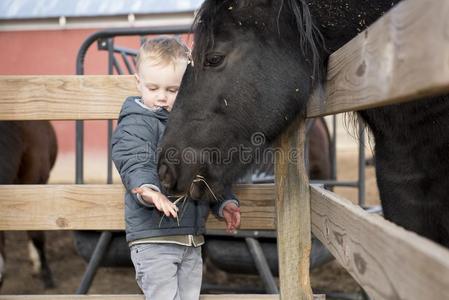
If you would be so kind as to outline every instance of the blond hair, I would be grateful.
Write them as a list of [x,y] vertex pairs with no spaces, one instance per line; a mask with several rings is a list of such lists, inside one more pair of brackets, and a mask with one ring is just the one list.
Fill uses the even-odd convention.
[[188,47],[182,42],[178,39],[174,37],[164,36],[146,40],[139,50],[136,61],[136,67],[139,72],[140,67],[143,62],[150,61],[157,65],[161,64],[165,65],[172,64],[176,64],[179,59],[184,59],[189,62],[190,58],[190,51]]

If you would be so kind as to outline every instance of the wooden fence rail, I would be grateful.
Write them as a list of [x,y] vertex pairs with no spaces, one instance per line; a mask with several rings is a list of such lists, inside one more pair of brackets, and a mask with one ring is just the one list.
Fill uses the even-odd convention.
[[[144,300],[143,295],[128,295],[125,294],[121,295],[0,295],[0,300]],[[202,300],[280,300],[279,295],[247,295],[231,294],[229,295],[201,295],[199,299]],[[313,300],[325,300],[324,295],[315,295]]]
[[67,120],[116,119],[125,98],[131,95],[138,95],[134,77],[130,75],[109,75],[87,76],[65,75],[67,76],[0,76],[0,120]]
[[[124,230],[124,190],[121,184],[105,185],[0,185],[0,230]],[[241,208],[243,216],[241,229],[258,230],[275,230],[274,188],[272,184],[264,185],[238,185],[235,192],[241,201]],[[224,223],[211,216],[207,224],[207,229],[224,229]]]
[[371,215],[347,200],[333,193],[317,187],[311,187],[311,206],[312,232],[330,251],[341,265],[354,277],[373,299],[449,299],[449,251],[441,246],[412,232],[406,230],[376,215]]
[[[144,300],[143,295],[127,295],[122,295],[19,295],[0,295],[0,300]],[[201,295],[199,300],[278,300],[280,296],[276,295],[239,295],[233,294],[231,295]],[[325,300],[319,296],[314,298],[314,300]]]

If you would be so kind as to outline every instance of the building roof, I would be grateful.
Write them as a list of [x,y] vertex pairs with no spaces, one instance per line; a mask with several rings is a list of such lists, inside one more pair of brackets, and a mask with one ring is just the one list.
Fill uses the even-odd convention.
[[7,20],[32,19],[63,17],[79,17],[108,16],[137,14],[143,14],[172,13],[193,11],[200,6],[203,0],[109,0],[2,0],[0,3],[0,19]]

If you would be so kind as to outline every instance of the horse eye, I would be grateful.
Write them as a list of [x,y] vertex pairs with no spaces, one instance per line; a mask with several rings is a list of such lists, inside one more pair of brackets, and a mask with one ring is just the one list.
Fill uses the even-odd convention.
[[205,66],[210,67],[215,67],[221,64],[224,58],[224,56],[223,55],[219,55],[213,54],[214,55],[210,55],[206,56],[205,65]]

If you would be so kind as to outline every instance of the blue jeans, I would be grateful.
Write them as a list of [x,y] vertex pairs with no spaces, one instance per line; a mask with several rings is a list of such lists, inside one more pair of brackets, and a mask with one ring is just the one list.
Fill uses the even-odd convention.
[[165,243],[161,244],[153,243],[136,245],[131,247],[131,256],[136,272],[136,281],[143,292],[146,300],[199,300],[202,278],[202,266],[201,247],[185,246],[174,244]]

